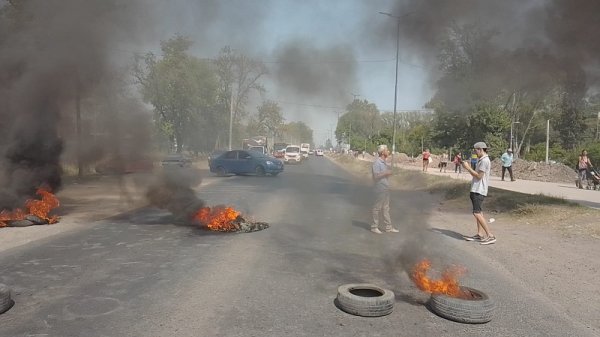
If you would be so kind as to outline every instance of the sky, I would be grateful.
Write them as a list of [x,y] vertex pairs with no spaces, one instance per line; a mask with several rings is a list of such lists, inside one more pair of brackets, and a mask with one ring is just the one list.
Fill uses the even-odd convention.
[[[396,31],[396,20],[377,12],[393,12],[393,1],[362,1],[358,0],[330,1],[309,0],[303,1],[284,0],[276,1],[259,0],[255,1],[233,0],[210,1],[178,0],[168,1],[148,0],[147,11],[139,14],[155,23],[149,30],[146,25],[136,46],[123,46],[123,50],[158,50],[159,42],[179,33],[195,41],[191,51],[195,56],[208,58],[215,57],[223,46],[228,46],[265,63],[270,73],[262,80],[268,92],[262,97],[254,97],[247,109],[254,112],[262,99],[274,100],[280,104],[286,122],[303,121],[313,129],[315,144],[323,144],[335,128],[338,116],[355,97],[376,104],[380,111],[393,111],[394,99],[396,44],[394,39],[382,39],[373,27],[382,25],[392,32]],[[433,93],[425,70],[419,59],[404,50],[401,44],[399,68],[397,110],[421,109]]]

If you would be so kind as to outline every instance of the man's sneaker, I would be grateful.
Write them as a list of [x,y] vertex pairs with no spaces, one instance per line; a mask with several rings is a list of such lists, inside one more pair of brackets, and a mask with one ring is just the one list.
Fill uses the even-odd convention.
[[399,231],[400,230],[393,228],[389,228],[391,229],[386,229],[385,232],[392,233],[398,233]]
[[491,236],[485,239],[482,239],[480,243],[482,245],[487,245],[494,244],[496,242],[496,238],[493,236]]
[[372,232],[376,234],[382,234],[382,233],[379,228],[372,228],[371,231]]
[[481,241],[482,239],[483,238],[479,235],[477,234],[473,236],[464,236],[463,238],[467,241]]

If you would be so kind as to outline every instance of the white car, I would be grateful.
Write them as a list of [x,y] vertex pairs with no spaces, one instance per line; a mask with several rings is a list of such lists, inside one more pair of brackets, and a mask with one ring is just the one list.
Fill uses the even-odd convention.
[[324,151],[321,149],[317,149],[315,153],[316,156],[322,156],[324,155]]
[[300,147],[296,145],[290,145],[286,147],[285,151],[284,158],[283,157],[285,163],[301,163],[303,159],[303,157],[300,151]]

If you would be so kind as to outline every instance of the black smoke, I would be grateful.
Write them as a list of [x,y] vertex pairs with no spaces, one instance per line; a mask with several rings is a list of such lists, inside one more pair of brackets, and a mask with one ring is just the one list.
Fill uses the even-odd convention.
[[121,1],[107,0],[16,0],[8,2],[0,2],[0,127],[2,131],[0,139],[0,209],[20,207],[24,200],[33,196],[37,187],[48,186],[54,193],[61,188],[61,155],[64,149],[64,140],[76,132],[63,125],[65,120],[73,118],[77,105],[89,99],[92,92],[101,85],[107,85],[115,79],[110,76],[114,70],[111,58],[115,47],[126,34],[132,31],[127,27],[133,23],[130,14],[135,13],[134,1],[125,5]]
[[[535,88],[543,85],[550,78],[577,92],[571,95],[580,96],[590,88],[597,88],[600,80],[600,41],[594,36],[600,27],[600,22],[596,15],[600,10],[600,2],[591,0],[536,0],[520,1],[516,0],[496,1],[461,0],[452,1],[436,0],[406,0],[396,1],[390,12],[401,17],[400,22],[400,31],[402,48],[419,55],[426,61],[436,63],[442,41],[446,40],[452,28],[474,26],[481,31],[490,33],[484,49],[484,55],[478,55],[482,74],[480,84],[495,90],[504,85],[518,90]],[[396,38],[395,26],[382,23],[376,29],[376,35],[382,36],[388,43]],[[439,86],[449,87],[452,83],[440,83]],[[433,78],[437,78],[439,74],[433,74]]]

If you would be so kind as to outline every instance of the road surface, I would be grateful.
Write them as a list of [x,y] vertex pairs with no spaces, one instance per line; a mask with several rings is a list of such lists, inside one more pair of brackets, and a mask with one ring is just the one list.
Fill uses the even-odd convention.
[[[143,208],[107,220],[91,222],[88,226],[4,251],[0,259],[0,282],[13,288],[16,305],[0,317],[0,336],[274,336],[592,336],[598,333],[598,322],[567,314],[561,303],[536,292],[522,279],[479,253],[508,248],[477,246],[456,239],[451,231],[432,230],[437,197],[426,193],[394,192],[392,196],[392,217],[401,233],[378,235],[369,232],[370,188],[368,182],[356,181],[328,159],[314,157],[302,165],[290,166],[278,177],[233,176],[224,178],[208,177],[211,183],[198,190],[198,195],[211,205],[224,204],[233,206],[248,216],[271,224],[271,228],[256,233],[234,234],[214,233],[174,222],[170,214],[154,208]],[[402,260],[427,257],[437,266],[460,264],[468,267],[469,273],[463,282],[488,294],[498,304],[495,316],[491,323],[480,325],[459,324],[436,316],[423,304],[429,296],[415,289],[402,268]],[[375,283],[396,293],[395,311],[388,316],[376,318],[357,317],[343,312],[334,305],[338,285],[359,282]]]

